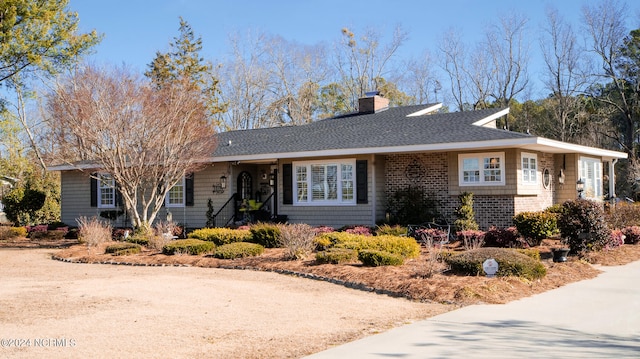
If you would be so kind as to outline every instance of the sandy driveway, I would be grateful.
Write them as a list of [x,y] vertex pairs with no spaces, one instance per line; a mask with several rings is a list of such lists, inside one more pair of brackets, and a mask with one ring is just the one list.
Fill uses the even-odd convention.
[[264,272],[183,267],[142,267],[67,263],[51,260],[52,249],[0,249],[0,357],[32,358],[36,357],[59,358],[113,357],[166,358],[273,358],[300,357],[348,341],[453,309],[444,305],[415,303],[405,300],[349,289],[329,283]]

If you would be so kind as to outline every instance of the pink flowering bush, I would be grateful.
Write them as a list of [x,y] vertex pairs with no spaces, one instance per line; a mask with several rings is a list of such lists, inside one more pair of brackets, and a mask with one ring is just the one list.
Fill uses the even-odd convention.
[[353,226],[355,227],[350,227],[345,229],[344,232],[359,235],[371,236],[372,235],[371,228],[364,226]]
[[609,239],[605,246],[606,249],[612,249],[623,245],[625,241],[625,235],[624,235],[622,230],[616,229],[615,229],[611,231],[611,234]]
[[640,226],[630,226],[626,227],[621,230],[622,232],[625,236],[624,242],[627,244],[636,244],[640,242]]

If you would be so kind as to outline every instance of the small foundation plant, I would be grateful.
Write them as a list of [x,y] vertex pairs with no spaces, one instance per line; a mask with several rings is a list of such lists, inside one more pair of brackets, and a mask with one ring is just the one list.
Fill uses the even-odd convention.
[[96,217],[90,217],[90,218],[83,216],[77,219],[77,221],[79,227],[78,240],[82,243],[86,244],[89,252],[101,244],[112,240],[112,229],[110,224],[100,220]]

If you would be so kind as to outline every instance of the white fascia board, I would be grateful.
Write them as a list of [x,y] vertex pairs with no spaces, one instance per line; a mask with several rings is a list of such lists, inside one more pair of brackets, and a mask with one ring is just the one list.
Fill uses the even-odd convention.
[[368,154],[383,154],[416,152],[461,151],[481,150],[501,148],[520,148],[553,153],[579,153],[610,158],[627,158],[626,153],[585,146],[571,144],[539,137],[522,138],[487,141],[460,142],[384,147],[373,147],[294,152],[284,153],[271,153],[255,155],[247,155],[220,157],[213,158],[213,162],[242,161],[270,160],[300,158],[342,156]]
[[442,103],[438,103],[434,105],[421,110],[410,114],[405,117],[410,117],[421,116],[435,111],[441,108],[442,107]]
[[488,123],[506,115],[509,113],[510,109],[508,107],[504,109],[489,116],[477,121],[471,124],[478,126],[484,126]]
[[100,166],[96,164],[79,164],[75,165],[71,164],[59,164],[61,165],[48,166],[47,169],[49,171],[59,171],[80,170],[84,170],[93,169],[97,170],[100,169]]

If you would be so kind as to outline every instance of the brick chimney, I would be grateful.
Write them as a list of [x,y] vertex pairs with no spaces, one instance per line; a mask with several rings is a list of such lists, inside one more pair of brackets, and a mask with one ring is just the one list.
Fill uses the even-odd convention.
[[374,113],[384,110],[388,109],[389,105],[389,100],[379,95],[379,92],[369,92],[365,93],[365,97],[359,99],[359,113],[363,114]]

